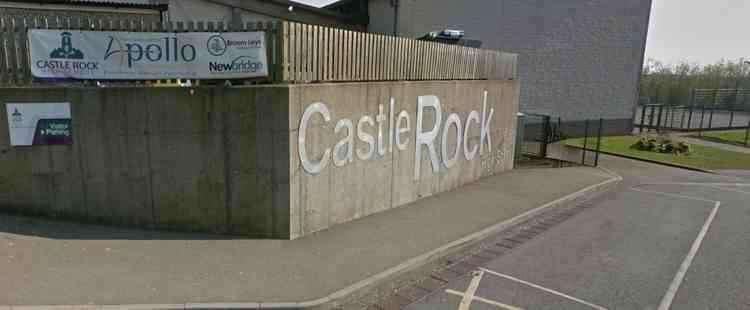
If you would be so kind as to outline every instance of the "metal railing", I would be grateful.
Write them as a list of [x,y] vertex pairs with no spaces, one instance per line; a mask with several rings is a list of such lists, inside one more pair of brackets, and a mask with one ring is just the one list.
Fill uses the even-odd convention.
[[[45,83],[33,77],[29,68],[27,36],[28,29],[55,29],[148,32],[197,32],[266,31],[269,77],[262,79],[249,79],[242,82],[300,83],[323,82],[414,80],[458,80],[515,79],[517,74],[517,55],[494,50],[480,49],[335,28],[284,21],[280,22],[248,23],[231,25],[220,22],[175,22],[163,23],[137,18],[117,20],[93,17],[0,17],[0,85],[11,86],[31,86]],[[126,83],[156,84],[158,82],[150,80]],[[97,81],[65,81],[71,83],[91,84]],[[196,80],[192,85],[199,84]]]

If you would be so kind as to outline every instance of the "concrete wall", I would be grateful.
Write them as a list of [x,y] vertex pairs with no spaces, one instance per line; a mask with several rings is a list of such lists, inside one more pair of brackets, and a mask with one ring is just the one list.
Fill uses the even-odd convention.
[[267,116],[282,107],[277,113],[285,113],[288,90],[283,87],[255,87],[220,90],[197,88],[191,96],[189,89],[157,88],[1,89],[0,102],[71,102],[74,144],[69,146],[10,147],[6,112],[0,113],[0,210],[61,217],[131,226],[241,234],[256,237],[288,237],[288,205],[278,200],[278,176],[288,173],[284,166],[274,166],[274,158],[288,158],[288,150],[274,148],[275,129]]
[[[129,226],[239,234],[259,238],[295,238],[463,185],[484,176],[512,168],[518,83],[511,81],[462,81],[458,82],[401,82],[252,86],[225,88],[161,88],[51,88],[47,89],[7,88],[0,91],[0,103],[47,102],[71,102],[74,144],[61,146],[10,147],[5,107],[0,111],[0,210]],[[409,114],[412,130],[403,136],[409,140],[405,150],[395,150],[365,161],[354,155],[352,162],[339,167],[331,163],[317,175],[303,170],[298,152],[301,114],[314,102],[323,102],[330,109],[331,121],[325,124],[320,116],[313,116],[304,136],[309,158],[318,159],[326,148],[331,149],[346,133],[333,131],[336,123],[343,118],[351,119],[356,127],[361,116],[369,115],[376,119],[379,104],[383,104],[387,115],[391,96],[397,111],[405,110]],[[476,110],[481,118],[484,89],[487,93],[487,111],[495,109],[490,123],[491,151],[487,142],[484,152],[471,161],[460,158],[452,169],[440,165],[437,173],[432,171],[426,147],[422,146],[420,178],[414,178],[417,96],[434,95],[441,101],[444,123],[449,113],[457,113],[463,125],[470,110]],[[480,124],[472,123],[468,136],[471,145],[478,145],[480,138]],[[451,127],[447,140],[449,153],[456,149],[455,127]],[[433,126],[434,111],[426,110],[424,127]],[[354,135],[354,149],[365,149],[367,145]],[[435,146],[440,160],[442,128]],[[386,120],[383,140],[390,144]],[[377,138],[377,124],[367,132]]]
[[[633,113],[637,97],[638,80],[643,61],[651,0],[497,0],[493,1],[475,0],[399,0],[398,34],[409,37],[416,37],[432,31],[448,28],[465,30],[468,38],[483,40],[485,48],[491,48],[519,54],[519,77],[523,83],[520,102],[522,111],[560,116],[567,121],[604,117],[610,126],[627,132]],[[370,24],[368,30],[373,32],[392,33],[392,20],[394,12],[389,0],[370,0]]]
[[[304,85],[290,86],[290,126],[291,172],[290,179],[291,201],[291,236],[296,237],[324,229],[333,225],[397,207],[432,195],[459,187],[483,177],[512,168],[518,94],[518,81],[462,81],[458,82],[398,82]],[[339,167],[330,162],[319,174],[311,174],[301,166],[299,155],[299,128],[302,113],[314,102],[323,102],[331,112],[331,122],[323,122],[322,116],[316,116],[306,130],[305,137],[307,156],[317,161],[327,150],[334,154],[334,146],[346,136],[346,130],[334,133],[337,122],[342,119],[352,119],[355,132],[361,116],[370,115],[374,120],[379,113],[379,105],[383,105],[384,113],[388,117],[390,97],[394,99],[395,116],[404,111],[409,114],[412,130],[403,137],[410,139],[405,150],[395,147],[381,156],[377,151],[371,160],[360,160],[355,150],[368,151],[368,145],[355,137],[353,161]],[[457,113],[464,127],[469,113],[473,110],[482,116],[483,94],[487,90],[487,111],[494,109],[491,125],[491,151],[487,142],[483,153],[470,161],[465,159],[462,146],[456,165],[449,169],[441,163],[434,173],[425,146],[421,146],[420,177],[415,179],[415,163],[418,96],[433,95],[438,97],[442,106],[442,125],[450,113]],[[479,125],[471,123],[468,138],[470,145],[478,145],[480,138]],[[447,139],[449,156],[455,150],[456,136],[455,127],[451,127]],[[434,124],[434,112],[430,109],[424,115],[423,128],[428,131]],[[383,144],[390,146],[388,119],[383,121]],[[378,123],[371,127],[364,126],[377,139]],[[442,161],[441,143],[435,143],[438,160]],[[442,140],[443,128],[441,124],[437,139]]]

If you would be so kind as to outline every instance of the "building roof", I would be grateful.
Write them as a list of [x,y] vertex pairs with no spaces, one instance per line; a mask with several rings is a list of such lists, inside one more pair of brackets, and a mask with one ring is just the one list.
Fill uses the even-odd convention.
[[168,6],[168,1],[162,0],[27,0],[23,1],[19,0],[11,0],[7,2],[17,2],[23,4],[47,4],[70,5],[105,7],[135,8],[140,9],[167,10]]

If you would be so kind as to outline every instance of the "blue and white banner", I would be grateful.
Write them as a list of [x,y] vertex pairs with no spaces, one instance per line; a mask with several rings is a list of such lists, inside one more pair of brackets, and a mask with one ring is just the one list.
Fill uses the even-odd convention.
[[198,32],[176,33],[51,30],[31,29],[28,34],[29,40],[30,65],[33,76],[40,78],[62,78],[107,80],[188,79],[227,79],[261,77],[268,76],[265,36],[263,32],[239,32],[217,33]]

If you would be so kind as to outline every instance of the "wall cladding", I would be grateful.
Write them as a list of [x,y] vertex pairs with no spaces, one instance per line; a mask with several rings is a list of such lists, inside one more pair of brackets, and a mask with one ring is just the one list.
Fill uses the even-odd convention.
[[[522,111],[560,116],[569,121],[603,117],[609,119],[632,119],[637,92],[638,77],[642,64],[651,0],[503,0],[493,1],[471,0],[461,1],[437,0],[401,0],[399,11],[399,31],[402,36],[415,37],[430,31],[452,28],[465,30],[468,37],[482,40],[485,48],[491,48],[519,54],[519,78],[523,83],[520,102]],[[371,13],[392,16],[393,10],[387,6],[387,0],[371,0]],[[389,33],[393,26],[378,22],[378,16],[373,16],[369,31]]]
[[[0,103],[71,102],[74,145],[10,147],[6,112],[0,113],[0,210],[138,227],[237,234],[258,238],[292,239],[341,223],[389,209],[472,182],[482,177],[512,168],[518,93],[518,81],[447,81],[443,82],[397,82],[248,86],[225,88],[21,88],[4,88],[0,93]],[[322,102],[330,109],[331,122],[325,124],[320,116],[312,118],[305,135],[306,150],[311,158],[319,158],[326,148],[334,149],[345,133],[335,131],[334,125],[342,118],[350,118],[356,126],[360,116],[369,115],[376,119],[381,103],[388,110],[390,97],[394,99],[395,112],[403,110],[410,115],[411,131],[403,136],[408,142],[404,149],[375,155],[371,160],[355,160],[339,167],[332,163],[318,175],[302,170],[299,154],[299,128],[302,112],[313,102]],[[415,180],[415,135],[417,127],[417,97],[434,94],[441,102],[443,124],[452,112],[464,123],[471,110],[478,111],[478,118],[494,109],[488,132],[491,140],[472,162],[462,158],[454,125],[446,137],[448,155],[458,148],[459,159],[451,170],[442,165],[433,173],[427,147],[422,145],[420,177]],[[476,119],[466,136],[471,145],[478,145],[481,137],[480,119]],[[434,113],[425,109],[423,127],[427,131],[434,123]],[[366,148],[366,144],[355,135],[352,152]],[[372,137],[378,137],[376,125],[367,128]],[[483,111],[483,93],[487,90],[487,111]],[[437,159],[443,161],[440,145],[436,143]],[[440,125],[436,140],[441,141],[444,127]],[[390,135],[384,134],[383,141],[390,143]]]

